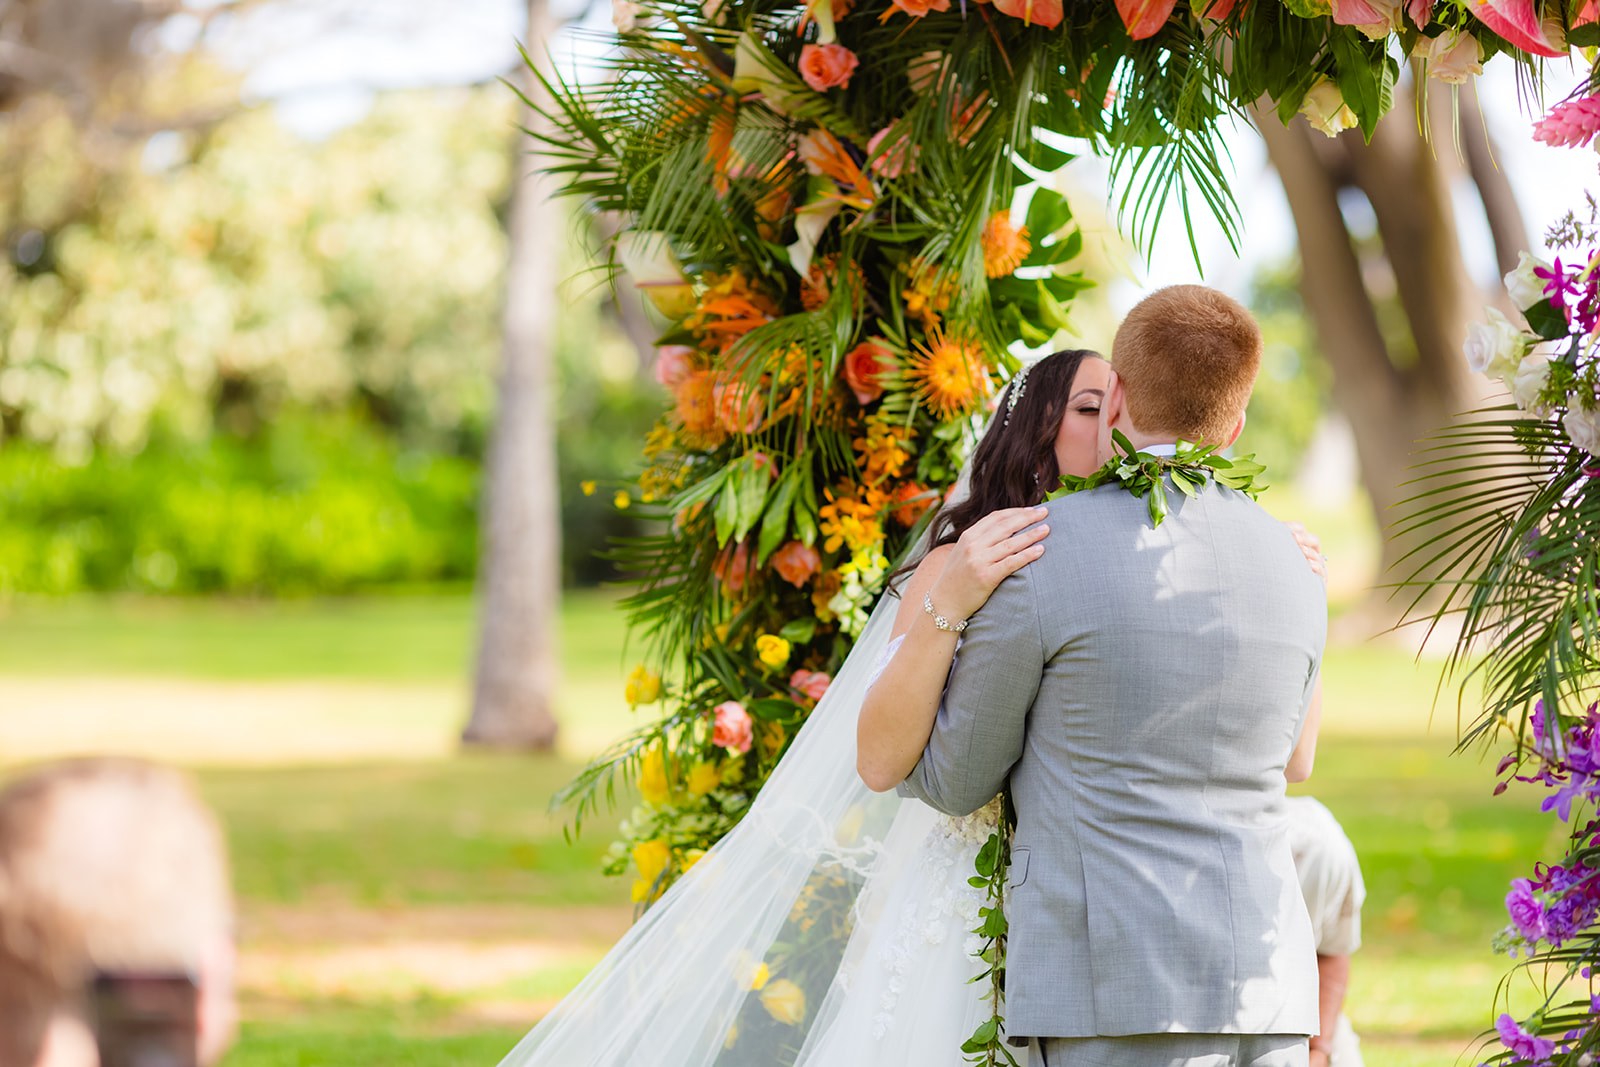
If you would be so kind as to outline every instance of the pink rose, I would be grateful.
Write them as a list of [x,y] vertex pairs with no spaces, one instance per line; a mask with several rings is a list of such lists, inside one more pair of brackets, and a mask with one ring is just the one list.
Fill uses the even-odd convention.
[[820,555],[814,547],[807,546],[798,541],[790,541],[780,548],[772,557],[772,564],[782,578],[798,588],[820,569]]
[[714,708],[713,744],[747,754],[753,744],[753,721],[743,705],[735,701],[727,701]]
[[802,48],[798,71],[808,86],[819,93],[835,87],[846,88],[859,63],[858,58],[847,48],[838,44],[815,45],[807,44]]
[[795,690],[814,701],[819,701],[823,696],[831,683],[831,678],[827,673],[802,670],[797,670],[792,674],[789,685]]
[[888,350],[872,341],[866,341],[853,348],[844,358],[841,372],[859,404],[865,405],[880,397],[884,391],[882,376],[893,371],[895,365]]
[[658,348],[654,371],[656,380],[663,386],[674,391],[685,381],[693,370],[690,359],[695,349],[682,345],[667,345]]

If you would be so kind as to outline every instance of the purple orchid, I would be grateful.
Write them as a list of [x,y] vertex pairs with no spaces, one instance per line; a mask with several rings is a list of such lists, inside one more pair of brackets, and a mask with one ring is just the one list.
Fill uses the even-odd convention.
[[1506,907],[1514,925],[1523,938],[1531,944],[1544,939],[1546,935],[1545,908],[1535,896],[1535,884],[1528,879],[1520,878],[1513,881],[1511,891],[1506,898]]
[[1502,1014],[1496,1022],[1496,1029],[1504,1046],[1521,1060],[1531,1063],[1540,1063],[1548,1060],[1555,1049],[1555,1041],[1537,1037],[1527,1032],[1508,1014]]

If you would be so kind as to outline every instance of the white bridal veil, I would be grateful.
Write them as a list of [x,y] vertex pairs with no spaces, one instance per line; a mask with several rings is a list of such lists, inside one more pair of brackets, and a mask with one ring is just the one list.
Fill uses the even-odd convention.
[[[501,1067],[643,1064],[658,1067],[769,1067],[774,1064],[961,1063],[960,1044],[981,1017],[983,989],[968,982],[977,971],[967,943],[976,907],[966,883],[975,844],[922,803],[868,790],[856,773],[856,728],[859,709],[891,630],[900,599],[886,592],[838,674],[740,824],[683,876],[613,948],[599,965],[506,1056]],[[852,898],[850,919],[822,937],[810,936],[796,953],[804,910],[795,906],[819,889]],[[806,972],[796,987],[775,984],[798,975],[775,971],[765,989],[756,993],[757,967],[775,947],[788,950],[784,970]],[[861,1043],[880,1044],[892,1027],[893,1055],[867,1055]],[[808,1005],[792,993],[799,986],[828,993]],[[965,470],[954,497],[966,496]]]

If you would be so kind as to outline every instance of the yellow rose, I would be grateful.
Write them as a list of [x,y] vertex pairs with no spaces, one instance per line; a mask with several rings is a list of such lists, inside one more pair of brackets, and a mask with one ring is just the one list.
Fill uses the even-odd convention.
[[690,793],[695,796],[704,796],[722,785],[721,772],[717,765],[710,763],[699,763],[691,770],[688,779],[688,788]]
[[770,983],[761,992],[760,998],[764,1007],[776,1021],[790,1025],[797,1025],[805,1018],[806,1000],[804,991],[792,981],[785,979],[780,979]]
[[656,887],[657,880],[670,862],[670,850],[666,841],[658,839],[638,843],[632,850],[632,858],[639,872],[639,878],[632,889],[632,899],[636,902],[642,901],[652,894]]
[[653,704],[661,697],[661,678],[641,663],[630,672],[625,687],[625,698],[631,707],[636,707],[641,704]]
[[768,983],[770,976],[770,971],[767,963],[763,961],[756,968],[751,980],[750,989],[754,991],[761,991]]
[[670,799],[671,787],[664,755],[659,745],[647,751],[641,759],[638,786],[642,798],[648,803],[658,806],[665,804]]
[[790,655],[790,645],[788,641],[779,636],[771,634],[762,634],[756,638],[755,644],[759,659],[769,668],[778,669],[786,664]]

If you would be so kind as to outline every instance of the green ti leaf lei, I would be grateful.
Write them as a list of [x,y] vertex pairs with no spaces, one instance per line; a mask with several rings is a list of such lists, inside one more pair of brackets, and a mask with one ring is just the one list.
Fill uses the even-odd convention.
[[1081,491],[1116,482],[1138,497],[1146,500],[1153,525],[1159,527],[1169,511],[1165,478],[1170,478],[1173,485],[1191,499],[1209,480],[1244,493],[1255,499],[1267,486],[1254,481],[1266,469],[1254,460],[1253,454],[1230,460],[1218,454],[1215,448],[1179,442],[1175,456],[1163,457],[1137,451],[1122,431],[1112,430],[1113,439],[1121,454],[1087,477],[1062,475],[1061,487],[1048,495],[1050,500]]

